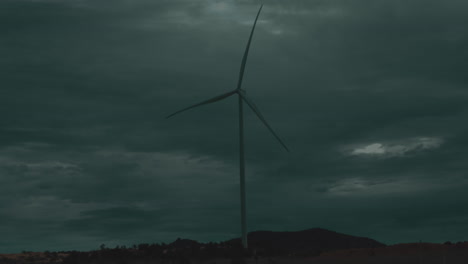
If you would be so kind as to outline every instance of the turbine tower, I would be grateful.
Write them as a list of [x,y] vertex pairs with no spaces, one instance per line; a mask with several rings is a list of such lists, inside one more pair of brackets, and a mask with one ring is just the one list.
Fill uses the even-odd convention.
[[238,81],[237,88],[231,91],[201,102],[190,106],[176,112],[166,117],[168,118],[185,111],[199,106],[216,102],[224,99],[232,95],[236,94],[238,95],[239,115],[239,138],[240,186],[241,216],[242,244],[244,248],[248,248],[247,241],[246,212],[245,183],[245,170],[244,147],[243,101],[247,104],[283,147],[289,152],[289,150],[283,142],[270,126],[253,102],[253,101],[248,98],[245,90],[241,88],[244,72],[250,45],[257,21],[263,5],[261,5],[256,16],[245,51],[242,59]]

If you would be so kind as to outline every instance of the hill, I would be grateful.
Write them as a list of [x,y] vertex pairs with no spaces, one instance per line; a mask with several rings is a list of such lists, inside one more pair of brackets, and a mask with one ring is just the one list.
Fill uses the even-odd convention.
[[[248,235],[249,248],[269,249],[275,251],[312,252],[320,252],[333,250],[359,248],[369,248],[384,247],[386,245],[375,240],[369,238],[352,236],[320,228],[314,228],[301,231],[289,232],[260,231],[250,232]],[[230,244],[240,244],[240,237],[226,242]]]

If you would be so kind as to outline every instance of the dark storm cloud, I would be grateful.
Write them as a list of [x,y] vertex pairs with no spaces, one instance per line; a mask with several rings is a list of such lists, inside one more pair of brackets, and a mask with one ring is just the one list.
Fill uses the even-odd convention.
[[[234,97],[166,120],[166,114],[234,88],[245,43],[259,2],[253,1],[45,1],[3,1],[0,5],[1,94],[0,99],[0,229],[11,244],[1,244],[1,250],[7,252],[35,249],[92,249],[103,243],[111,245],[159,241],[169,242],[178,237],[217,241],[238,236],[237,113]],[[296,230],[319,226],[388,242],[465,240],[463,222],[467,215],[463,201],[466,173],[466,100],[467,36],[465,32],[467,4],[459,1],[381,1],[266,1],[252,43],[243,86],[275,130],[293,151],[286,154],[250,110],[246,111],[248,230]]]
[[[208,203],[212,211],[225,212],[213,220],[229,222],[236,207],[228,194],[236,190],[235,180],[227,171],[233,170],[229,165],[210,157],[194,157],[181,153],[173,153],[126,152],[119,150],[105,151],[99,150],[84,152],[61,151],[59,156],[51,146],[43,145],[27,145],[20,147],[2,149],[2,157],[10,157],[1,160],[2,212],[2,223],[6,226],[19,225],[33,225],[30,229],[24,230],[24,239],[37,240],[46,232],[52,232],[50,237],[65,242],[60,248],[71,249],[74,245],[84,248],[92,248],[103,242],[109,245],[128,243],[136,243],[153,239],[163,241],[197,231],[187,232],[194,227],[187,224],[187,220],[201,223],[197,227],[204,226],[209,229],[209,224],[203,225]],[[67,241],[64,234],[89,240],[91,244]],[[5,237],[12,240],[19,239],[16,233],[10,231],[5,233]],[[19,250],[18,245],[5,250]],[[190,189],[180,188],[181,185],[190,186]],[[214,196],[221,200],[212,200]],[[220,178],[225,181],[216,182]]]

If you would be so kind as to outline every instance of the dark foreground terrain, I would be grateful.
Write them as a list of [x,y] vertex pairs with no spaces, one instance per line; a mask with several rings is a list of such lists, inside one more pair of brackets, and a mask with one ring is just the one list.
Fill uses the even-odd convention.
[[297,232],[282,232],[260,231],[249,233],[249,250],[243,250],[238,239],[234,239],[218,243],[200,243],[196,241],[187,239],[179,239],[169,244],[140,244],[129,247],[123,246],[117,246],[111,249],[102,244],[99,250],[83,252],[78,251],[56,252],[25,252],[18,254],[0,254],[0,264],[109,264],[231,264],[252,263],[259,264],[281,264],[285,263],[298,264],[306,263],[327,264],[358,264],[369,263],[388,264],[392,263],[435,264],[468,263],[468,242],[436,244],[432,243],[417,243],[399,244],[388,246],[371,239],[346,235],[323,229],[311,229]]

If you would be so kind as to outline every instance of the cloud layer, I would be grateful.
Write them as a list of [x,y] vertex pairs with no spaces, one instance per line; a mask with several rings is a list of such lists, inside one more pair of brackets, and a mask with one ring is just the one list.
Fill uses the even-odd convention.
[[416,152],[428,150],[440,147],[443,142],[443,140],[439,138],[434,138],[420,137],[418,138],[398,141],[396,142],[390,142],[385,144],[379,143],[373,143],[359,147],[354,148],[350,153],[350,155],[359,156],[372,156],[393,157],[404,156],[409,155]]
[[[195,109],[167,121],[164,116],[176,110],[235,88],[242,55],[259,2],[242,0],[99,1],[77,0],[8,0],[0,2],[0,87],[0,232],[8,243],[0,241],[0,251],[80,249],[94,249],[103,243],[110,245],[149,242],[170,242],[180,236],[204,241],[229,239],[239,235],[237,100],[231,99]],[[466,31],[468,4],[458,1],[336,1],[265,1],[249,54],[243,87],[291,150],[287,154],[251,112],[245,110],[247,175],[248,230],[296,230],[319,227],[376,239],[385,243],[424,241],[468,240],[463,220],[468,216],[465,201],[467,155],[463,148],[467,143],[467,38]]]

